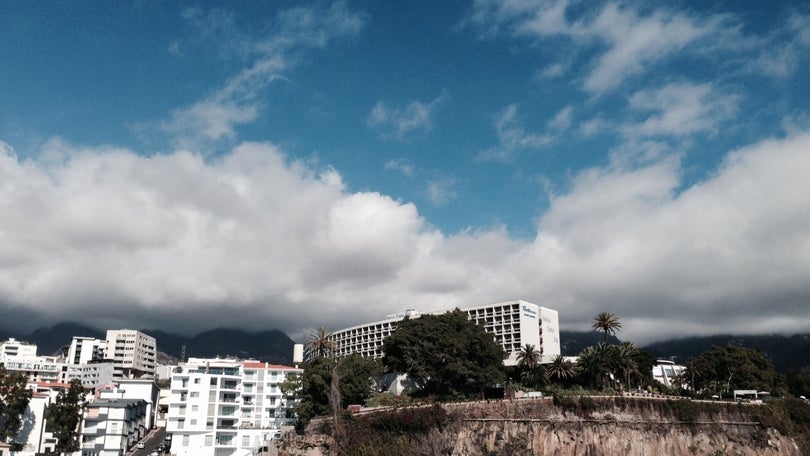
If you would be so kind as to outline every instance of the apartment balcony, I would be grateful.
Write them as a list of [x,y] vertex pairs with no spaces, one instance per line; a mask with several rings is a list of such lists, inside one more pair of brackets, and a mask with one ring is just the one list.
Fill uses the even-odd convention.
[[223,390],[237,390],[239,386],[239,383],[234,381],[226,381],[222,383],[221,388]]

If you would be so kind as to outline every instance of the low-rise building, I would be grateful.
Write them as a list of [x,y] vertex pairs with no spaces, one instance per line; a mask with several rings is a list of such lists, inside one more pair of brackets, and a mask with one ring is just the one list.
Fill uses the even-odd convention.
[[682,365],[677,365],[672,361],[663,359],[659,359],[653,367],[652,372],[653,378],[668,388],[675,386],[676,383],[680,382],[681,386],[688,386],[688,382],[686,382],[683,376],[686,371],[686,367]]

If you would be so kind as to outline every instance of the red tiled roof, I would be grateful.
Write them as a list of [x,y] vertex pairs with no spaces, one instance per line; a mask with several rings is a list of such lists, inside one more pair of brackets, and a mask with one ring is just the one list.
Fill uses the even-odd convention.
[[272,364],[261,362],[244,362],[243,364],[245,368],[266,369],[295,369],[294,367],[279,365]]

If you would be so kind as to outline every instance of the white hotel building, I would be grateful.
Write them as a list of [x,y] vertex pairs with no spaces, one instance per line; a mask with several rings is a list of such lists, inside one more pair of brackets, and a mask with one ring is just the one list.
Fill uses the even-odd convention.
[[172,374],[166,432],[172,434],[172,454],[179,456],[227,456],[250,455],[275,437],[282,427],[292,425],[295,420],[293,412],[296,401],[282,393],[279,385],[291,374],[301,374],[304,370],[254,361],[191,358]]
[[[517,365],[517,356],[521,348],[528,344],[534,345],[542,356],[542,362],[547,363],[560,353],[560,338],[557,311],[524,301],[518,300],[492,304],[461,308],[469,317],[493,336],[496,342],[500,344],[508,356],[504,361],[505,366]],[[424,314],[413,310],[408,310],[402,313],[390,315],[386,319],[355,326],[332,332],[329,337],[336,345],[331,355],[341,357],[356,353],[366,357],[379,358],[383,356],[382,350],[383,340],[395,331],[399,322],[406,318],[417,318]],[[304,357],[308,359],[314,354],[307,352]],[[440,314],[447,311],[429,313]]]

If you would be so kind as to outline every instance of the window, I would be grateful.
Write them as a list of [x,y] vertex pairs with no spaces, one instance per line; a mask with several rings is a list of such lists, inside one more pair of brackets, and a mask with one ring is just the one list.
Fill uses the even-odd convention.
[[186,405],[179,405],[178,408],[178,414],[180,415],[184,415],[186,412]]
[[197,419],[191,419],[190,421],[190,425],[193,426],[197,424]]
[[191,410],[193,412],[197,412],[199,407],[197,406],[199,405],[192,405]]
[[246,447],[250,446],[250,436],[248,435],[244,435],[242,438],[242,447]]
[[190,392],[189,397],[194,398],[198,398],[199,396],[199,392]]
[[213,436],[211,435],[205,435],[205,446],[212,446],[213,444]]
[[182,446],[187,447],[189,446],[189,435],[183,435],[182,442]]
[[194,384],[200,384],[200,378],[195,378],[194,380]]

